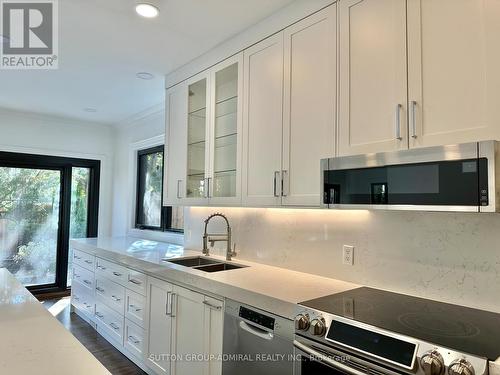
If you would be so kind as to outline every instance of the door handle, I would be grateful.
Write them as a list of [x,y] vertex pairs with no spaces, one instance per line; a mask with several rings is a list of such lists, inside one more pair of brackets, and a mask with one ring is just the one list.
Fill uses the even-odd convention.
[[273,192],[274,197],[280,197],[281,193],[281,190],[278,194],[278,189],[277,184],[279,179],[280,171],[275,171],[273,176],[273,180],[274,190],[273,188],[274,194]]
[[402,139],[401,128],[401,116],[402,104],[397,104],[396,109],[395,115],[396,121],[396,139],[401,141],[403,138]]
[[[171,317],[175,317],[176,315],[177,299],[177,294],[172,292],[171,295],[171,304],[170,309],[171,307],[170,315]],[[174,300],[175,302],[175,307],[174,304]]]
[[411,136],[414,140],[415,139],[418,137],[417,134],[417,127],[416,123],[417,121],[416,117],[417,105],[417,101],[411,101],[411,108],[412,126],[412,132]]
[[171,297],[170,299],[171,294],[170,290],[169,292],[167,292],[166,296],[165,313],[166,316],[170,316],[171,312],[170,311]]
[[180,192],[180,185],[182,181],[183,180],[177,180],[177,199],[181,199]]
[[273,333],[262,330],[256,327],[254,327],[243,321],[240,321],[239,325],[241,329],[256,336],[266,340],[272,340],[274,336]]

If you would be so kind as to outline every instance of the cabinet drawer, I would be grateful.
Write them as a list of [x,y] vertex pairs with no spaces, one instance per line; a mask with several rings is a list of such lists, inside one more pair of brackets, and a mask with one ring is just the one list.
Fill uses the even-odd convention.
[[77,282],[89,289],[89,291],[93,292],[95,286],[94,283],[94,273],[91,271],[75,264],[74,266],[73,264],[73,279],[72,277],[73,282]]
[[145,333],[144,329],[138,326],[125,318],[125,323],[124,344],[125,348],[129,350],[133,354],[142,360],[143,356],[145,352]]
[[76,283],[72,285],[71,294],[71,302],[73,306],[82,311],[83,311],[93,318],[94,315],[95,299],[92,291],[89,291],[87,287],[82,286],[81,284]]
[[95,257],[95,256],[86,253],[75,249],[73,251],[73,264],[76,264],[84,268],[93,272],[94,271]]
[[146,298],[139,294],[129,290],[126,290],[125,317],[134,323],[141,327],[145,326],[144,322],[145,318],[146,304]]
[[95,306],[95,319],[97,324],[102,324],[107,332],[117,341],[123,346],[124,321],[124,317],[114,311],[100,301],[96,301]]
[[127,282],[126,287],[144,296],[146,296],[147,288],[147,276],[144,274],[137,271],[131,270],[127,270]]
[[121,285],[100,276],[96,276],[95,283],[96,297],[97,295],[98,299],[116,311],[121,315],[124,315],[125,299],[125,288]]
[[127,269],[124,267],[109,261],[100,258],[96,258],[96,265],[95,269],[96,275],[101,275],[106,277],[121,285],[125,285],[127,278]]

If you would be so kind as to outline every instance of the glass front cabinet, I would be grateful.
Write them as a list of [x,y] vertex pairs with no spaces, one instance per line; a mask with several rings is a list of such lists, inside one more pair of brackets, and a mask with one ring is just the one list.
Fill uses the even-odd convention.
[[242,55],[238,54],[174,87],[167,90],[166,95],[166,160],[164,204],[197,206],[210,205],[239,205],[241,201],[241,140],[242,118]]

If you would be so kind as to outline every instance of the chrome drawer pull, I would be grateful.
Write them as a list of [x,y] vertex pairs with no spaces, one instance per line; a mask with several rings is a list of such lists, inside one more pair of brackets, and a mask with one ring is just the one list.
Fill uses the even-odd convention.
[[96,290],[102,293],[104,293],[104,289],[99,287],[96,287]]
[[105,267],[101,265],[97,265],[98,270],[99,269],[106,270],[106,267]]
[[80,256],[74,255],[74,259],[80,260],[81,259],[82,259]]
[[117,272],[113,272],[113,276],[114,275],[118,277],[122,276],[122,274]]
[[137,285],[141,285],[142,283],[141,281],[134,279],[129,279],[128,281],[132,283]]
[[138,312],[142,310],[141,308],[136,308],[135,311]]
[[92,282],[88,280],[83,280],[84,283],[88,285],[92,285]]
[[73,295],[73,299],[76,301],[79,301],[81,299],[75,295]]
[[117,302],[121,300],[121,299],[113,295],[111,297],[113,300]]
[[141,341],[135,338],[135,337],[130,335],[129,337],[128,335],[129,340],[130,340],[135,344],[139,344],[140,342]]
[[98,317],[102,319],[103,317],[104,319],[104,315],[98,312],[97,312],[94,314]]
[[110,325],[113,329],[118,330],[120,329],[120,327],[114,323],[112,323],[114,322],[110,323]]
[[90,264],[94,263],[90,260],[85,260],[85,263]]
[[78,273],[74,273],[74,277],[76,278],[80,278],[82,276],[77,274]]
[[219,310],[223,309],[222,308],[221,306],[217,306],[212,304],[207,301],[203,301],[203,304],[212,309]]

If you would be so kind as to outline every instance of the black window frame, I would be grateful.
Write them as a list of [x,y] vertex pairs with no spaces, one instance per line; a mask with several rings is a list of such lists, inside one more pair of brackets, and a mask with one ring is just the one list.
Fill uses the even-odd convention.
[[87,231],[87,238],[97,237],[98,231],[100,177],[101,161],[97,160],[33,154],[0,151],[0,167],[23,168],[54,170],[60,171],[61,175],[60,205],[59,216],[59,226],[57,240],[56,267],[56,279],[54,283],[29,286],[27,288],[30,292],[36,295],[51,293],[65,292],[71,289],[67,284],[68,265],[69,257],[70,223],[71,209],[72,169],[76,167],[89,168],[90,173],[89,178],[89,185]]
[[[171,228],[172,218],[172,207],[168,206],[164,206],[163,201],[164,191],[165,157],[165,149],[164,145],[160,145],[143,149],[137,150],[136,157],[136,189],[135,216],[134,225],[135,229],[157,231],[162,232],[183,233],[183,230],[179,229]],[[141,224],[139,222],[139,217],[141,216],[139,204],[142,193],[140,188],[141,186],[141,172],[140,167],[141,165],[140,160],[142,156],[150,154],[158,153],[162,153],[163,160],[162,165],[162,180],[161,203],[160,226],[152,226]]]

